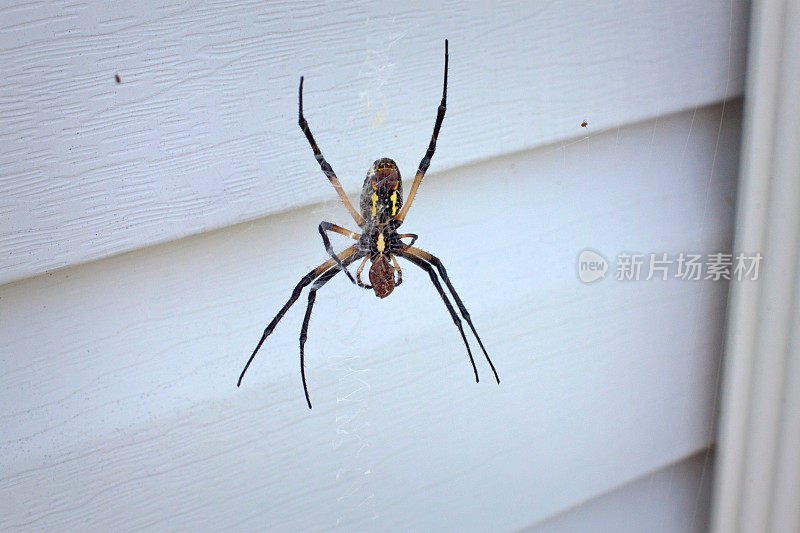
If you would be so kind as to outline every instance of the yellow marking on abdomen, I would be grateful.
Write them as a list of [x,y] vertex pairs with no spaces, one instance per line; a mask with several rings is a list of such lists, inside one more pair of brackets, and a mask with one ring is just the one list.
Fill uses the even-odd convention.
[[377,245],[377,249],[379,253],[383,253],[385,250],[385,242],[384,237],[382,232],[380,233],[379,233],[376,245]]
[[377,202],[379,199],[377,193],[373,192],[371,199],[372,199],[372,217],[375,217],[377,212]]
[[395,216],[397,211],[397,194],[396,192],[397,191],[393,192],[390,198],[392,202],[392,216]]

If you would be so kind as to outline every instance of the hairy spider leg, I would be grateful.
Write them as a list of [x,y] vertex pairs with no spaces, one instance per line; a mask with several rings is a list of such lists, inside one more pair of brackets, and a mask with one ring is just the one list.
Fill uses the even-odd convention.
[[403,252],[417,257],[432,264],[437,269],[439,274],[444,281],[453,297],[464,319],[468,324],[479,344],[495,376],[498,385],[500,382],[497,372],[474,326],[469,313],[466,308],[449,279],[445,268],[441,261],[435,256],[418,248],[409,246]]
[[298,123],[306,137],[313,151],[321,169],[333,186],[338,194],[342,202],[360,228],[365,222],[363,218],[355,209],[348,198],[340,182],[334,172],[331,166],[325,159],[314,138],[306,120],[303,114],[303,77],[301,77],[299,87],[299,116]]
[[[300,358],[301,376],[305,397],[310,410],[312,407],[309,396],[305,374],[304,365],[304,347],[307,337],[307,332],[311,314],[317,291],[336,275],[340,270],[336,268],[330,268],[316,279],[311,286],[308,295],[308,304],[302,325],[299,339],[300,343]],[[344,259],[343,268],[361,257],[361,253],[357,253]]]
[[[268,325],[265,329],[258,343],[243,369],[237,383],[237,387],[239,387],[245,374],[254,358],[266,339],[272,332],[284,315],[299,297],[304,287],[308,285],[318,277],[322,275],[337,263],[333,259],[329,259],[307,274],[301,279],[294,289],[290,298]],[[356,253],[356,244],[341,252],[338,257],[341,262]]]
[[437,116],[431,140],[427,151],[420,163],[411,188],[404,204],[395,218],[400,223],[402,223],[413,201],[417,191],[434,155],[438,135],[446,110],[447,77],[448,69],[448,42],[446,38],[445,43],[445,62],[442,100],[438,108]]
[[329,239],[326,233],[328,231],[332,231],[359,241],[361,235],[329,222],[322,221],[319,226],[319,232],[322,238],[325,248],[328,253],[337,263],[340,269],[344,271],[353,284],[357,284],[356,281],[339,259],[334,252]]
[[418,266],[427,272],[432,282],[439,293],[461,335],[467,350],[469,358],[473,368],[477,384],[479,381],[478,374],[472,353],[464,332],[461,321],[449,300],[437,277],[435,270],[430,264],[415,255],[407,253],[404,251],[399,254],[405,259]]

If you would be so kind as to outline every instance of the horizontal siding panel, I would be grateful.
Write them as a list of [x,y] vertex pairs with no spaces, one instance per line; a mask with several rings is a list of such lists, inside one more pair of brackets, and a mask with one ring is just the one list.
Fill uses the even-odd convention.
[[678,533],[707,532],[709,527],[708,507],[710,498],[712,451],[707,450],[645,476],[613,491],[581,504],[543,523],[525,529],[519,533],[553,533],[598,531],[620,533]]
[[557,1],[545,4],[512,2],[450,3],[435,9],[421,2],[324,4],[229,2],[188,6],[155,2],[122,3],[16,2],[4,8],[0,32],[0,63],[4,78],[0,93],[0,283],[249,220],[333,198],[296,123],[298,77],[306,75],[307,115],[321,145],[349,193],[356,194],[370,161],[385,155],[396,158],[407,177],[412,175],[428,141],[440,92],[443,38],[451,39],[451,64],[448,112],[431,172],[437,173],[469,163],[584,135],[583,120],[593,133],[663,114],[701,106],[742,94],[746,1],[608,2]]
[[482,383],[476,384],[457,332],[425,273],[404,263],[404,284],[383,301],[338,277],[318,293],[307,346],[307,373],[314,410],[305,407],[298,369],[298,337],[305,297],[286,316],[251,367],[240,390],[234,383],[264,325],[284,302],[299,277],[326,258],[315,228],[321,218],[346,224],[346,211],[332,201],[0,286],[0,371],[1,529],[223,529],[268,530],[353,529],[511,530],[533,524],[708,447],[713,434],[713,411],[727,284],[708,281],[578,282],[575,267],[578,251],[591,246],[612,260],[620,252],[711,252],[730,248],[741,101],[680,114],[447,171],[425,184],[403,227],[420,234],[419,245],[441,256],[469,309],[503,381],[495,385],[486,362],[477,358]]

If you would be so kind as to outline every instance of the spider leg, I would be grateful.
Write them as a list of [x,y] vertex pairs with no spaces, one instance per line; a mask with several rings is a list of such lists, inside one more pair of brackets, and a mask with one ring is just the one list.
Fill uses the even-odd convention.
[[407,244],[403,243],[404,247],[407,248],[413,245],[419,236],[416,234],[409,233],[407,234],[400,234],[397,236],[401,239],[406,238],[411,238],[411,242]]
[[367,289],[371,289],[373,287],[370,285],[362,282],[360,276],[365,266],[369,256],[365,256],[362,262],[359,266],[356,273],[357,285],[360,287]]
[[397,273],[397,282],[395,283],[395,287],[401,285],[403,280],[402,275],[402,270],[400,266],[397,261],[396,257],[392,254],[390,257],[394,267]]
[[439,131],[442,124],[446,109],[447,76],[448,68],[448,42],[446,38],[445,43],[445,62],[442,100],[439,106],[433,132],[427,152],[421,161],[410,191],[406,200],[395,219],[399,222],[402,223],[410,207],[423,178],[429,166],[435,151]]
[[[305,374],[304,365],[304,347],[307,337],[307,332],[311,314],[317,291],[336,275],[341,270],[334,268],[330,268],[316,279],[311,286],[308,295],[308,304],[302,325],[299,339],[300,345],[300,358],[301,376],[305,397],[310,410],[312,407],[309,396]],[[345,258],[343,268],[359,258],[361,254],[356,254]]]
[[463,329],[461,321],[449,300],[436,275],[434,268],[428,263],[416,255],[401,252],[400,255],[407,260],[425,270],[428,274],[433,284],[439,293],[460,333],[467,349],[468,355],[474,371],[476,382],[479,382],[477,369],[468,343]]
[[326,232],[331,231],[359,240],[360,235],[330,222],[322,221],[319,226],[319,232],[321,236],[326,250],[329,254],[336,262],[341,270],[345,272],[347,276],[353,284],[357,284],[356,281],[334,252]]
[[[299,297],[304,287],[308,285],[315,279],[327,271],[337,263],[333,259],[329,259],[307,274],[301,279],[294,289],[290,298],[268,325],[265,329],[258,343],[243,369],[237,383],[237,387],[239,387],[245,374],[254,358],[266,339],[272,332],[284,315]],[[354,245],[341,252],[338,256],[339,260],[343,260],[348,258],[356,252],[356,246]]]
[[498,384],[500,383],[499,377],[491,360],[474,326],[469,313],[466,308],[449,279],[445,267],[437,257],[420,249],[413,247],[407,247],[403,253],[411,255],[428,262],[435,266],[451,293],[463,317],[468,324],[479,344],[494,374]]
[[340,182],[334,172],[331,166],[325,159],[314,138],[306,120],[303,114],[303,77],[301,77],[299,88],[299,116],[298,123],[307,139],[323,172],[329,180],[339,195],[342,202],[356,222],[360,227],[365,221],[361,215],[357,212],[348,198]]

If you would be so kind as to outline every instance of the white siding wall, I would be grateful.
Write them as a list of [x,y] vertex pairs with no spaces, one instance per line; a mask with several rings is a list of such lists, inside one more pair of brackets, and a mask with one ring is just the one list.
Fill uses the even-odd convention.
[[525,529],[525,533],[542,533],[607,531],[617,533],[669,533],[707,530],[711,480],[708,474],[708,457],[706,453],[699,453],[680,462],[638,479],[623,487],[585,502],[543,522]]
[[[406,526],[507,530],[529,526],[706,449],[711,440],[726,287],[714,282],[661,281],[579,283],[574,267],[578,251],[591,246],[612,259],[620,252],[711,252],[729,249],[740,121],[746,7],[743,2],[673,3],[566,2],[524,7],[512,3],[431,10],[418,5],[330,7],[244,4],[132,8],[67,4],[10,6],[0,32],[2,54],[0,196],[0,451],[0,528],[229,528],[400,529]],[[298,372],[297,338],[305,297],[285,317],[237,391],[234,381],[261,331],[303,273],[325,259],[315,227],[322,218],[351,226],[295,124],[297,76],[307,75],[306,112],[319,142],[350,193],[356,192],[370,161],[381,155],[395,156],[408,180],[428,141],[440,90],[443,37],[450,38],[451,64],[448,112],[433,165],[404,227],[421,235],[419,245],[441,256],[469,308],[503,380],[494,385],[485,361],[476,358],[483,380],[475,385],[459,336],[425,274],[407,265],[404,285],[383,302],[337,278],[318,295],[307,346],[307,374],[315,409],[305,408]],[[691,500],[696,482],[675,484],[674,501]]]

